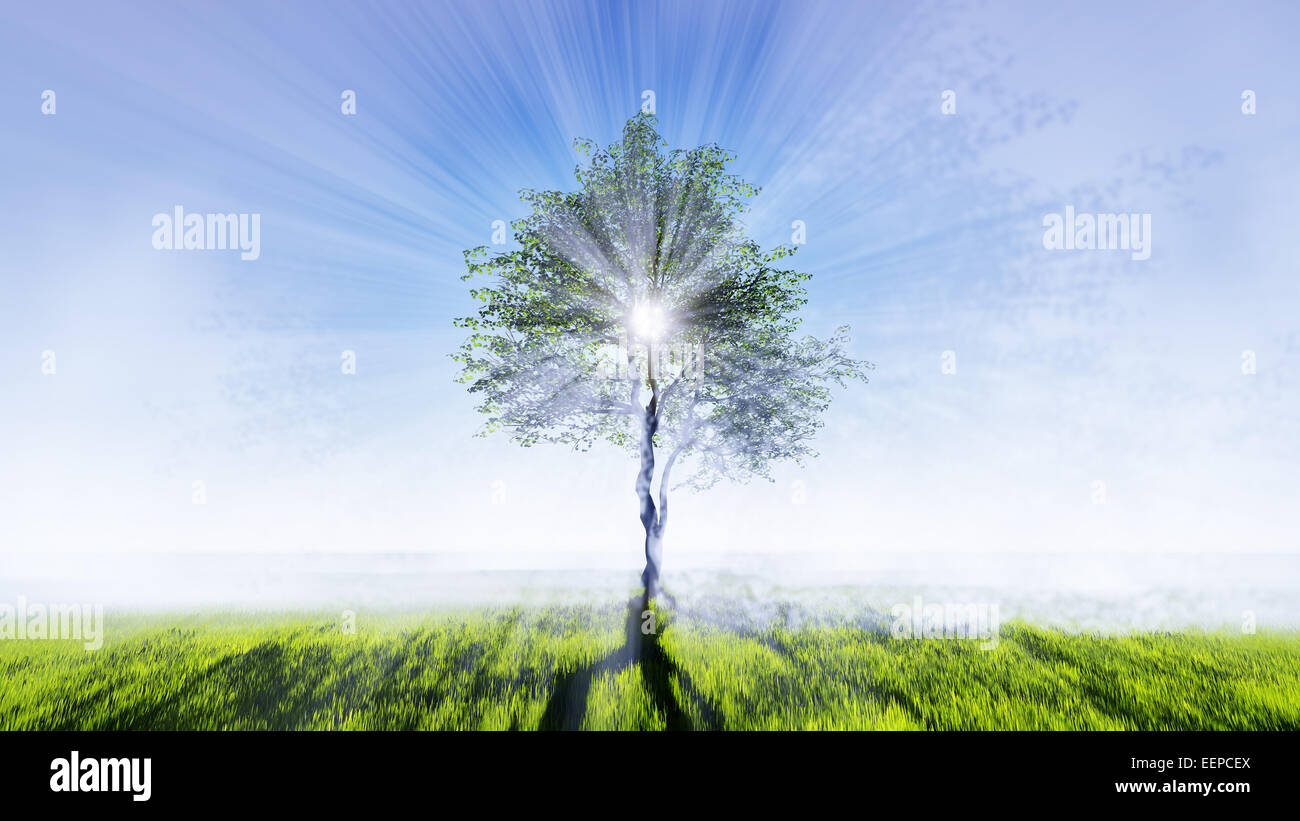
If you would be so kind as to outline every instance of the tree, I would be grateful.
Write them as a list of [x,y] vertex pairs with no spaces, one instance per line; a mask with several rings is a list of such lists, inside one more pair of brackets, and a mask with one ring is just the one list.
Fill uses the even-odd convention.
[[[600,440],[628,449],[641,462],[634,486],[645,536],[644,582],[647,598],[658,596],[671,475],[679,464],[690,466],[683,485],[702,490],[723,479],[769,478],[773,462],[816,456],[809,444],[829,403],[831,385],[865,378],[871,365],[846,355],[847,326],[827,340],[796,336],[808,275],[779,267],[794,247],[762,252],[740,224],[746,200],[760,191],[725,170],[734,157],[713,144],[668,152],[651,115],[639,114],[626,123],[621,141],[603,149],[581,138],[574,145],[590,162],[575,169],[579,189],[571,192],[523,190],[520,195],[533,212],[510,225],[518,249],[489,253],[485,246],[465,251],[470,294],[482,303],[476,316],[455,320],[471,334],[454,357],[462,366],[460,379],[479,400],[478,410],[488,416],[482,435],[506,429],[518,443],[561,442],[584,452]],[[657,498],[651,489],[660,463]]]

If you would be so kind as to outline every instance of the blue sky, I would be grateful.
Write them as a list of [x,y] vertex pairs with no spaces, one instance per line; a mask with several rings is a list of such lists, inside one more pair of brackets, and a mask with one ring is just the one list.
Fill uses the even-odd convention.
[[[738,154],[734,170],[764,189],[746,223],[764,246],[788,243],[794,219],[808,227],[796,264],[814,275],[805,325],[817,335],[852,324],[855,352],[877,364],[872,384],[836,397],[815,463],[779,471],[776,484],[715,490],[677,503],[666,559],[697,551],[825,549],[842,555],[883,550],[1294,551],[1300,430],[1296,199],[1300,127],[1293,37],[1300,12],[1286,4],[1088,4],[1076,10],[1038,4],[519,3],[334,5],[233,3],[201,8],[162,4],[50,3],[0,11],[0,107],[4,108],[0,280],[0,429],[0,551],[381,550],[520,551],[538,561],[560,549],[620,555],[639,567],[632,466],[620,452],[580,455],[470,437],[479,423],[447,357],[462,337],[449,323],[469,310],[460,251],[490,241],[493,220],[522,217],[519,188],[571,188],[575,136],[611,142],[651,89],[664,137],[674,147],[716,142]],[[178,204],[190,212],[261,213],[261,258],[247,263],[229,251],[155,251],[150,219]],[[1086,212],[1151,214],[1152,256],[1044,250],[1042,218],[1069,205]],[[356,351],[357,375],[340,374],[341,351]],[[356,91],[357,116],[340,113],[342,90]],[[56,114],[41,114],[43,90],[56,91]],[[940,113],[943,91],[956,92],[956,115]],[[1256,92],[1257,113],[1241,113],[1244,89]],[[41,373],[45,350],[56,353],[57,373]],[[1257,373],[1241,373],[1245,350],[1256,353]],[[194,481],[204,482],[207,504],[193,505]],[[956,373],[941,371],[943,351],[955,353]]]

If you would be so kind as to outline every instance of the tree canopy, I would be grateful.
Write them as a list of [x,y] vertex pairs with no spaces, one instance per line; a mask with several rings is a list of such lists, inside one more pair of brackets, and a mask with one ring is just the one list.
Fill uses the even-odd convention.
[[491,251],[482,246],[465,252],[471,293],[481,304],[476,315],[456,320],[471,333],[457,354],[462,376],[488,420],[482,433],[505,429],[518,443],[559,442],[584,450],[603,440],[636,452],[647,446],[668,454],[660,480],[661,514],[665,512],[669,474],[678,462],[691,465],[683,484],[702,489],[724,479],[769,478],[773,462],[807,458],[834,385],[865,378],[871,366],[846,354],[848,327],[841,327],[827,340],[797,335],[808,275],[783,266],[795,249],[786,245],[765,252],[747,236],[740,218],[759,189],[726,170],[733,156],[714,144],[668,151],[651,115],[639,114],[626,123],[621,141],[602,149],[586,139],[574,143],[587,162],[575,169],[578,186],[572,191],[521,191],[532,213],[511,223],[515,249]]

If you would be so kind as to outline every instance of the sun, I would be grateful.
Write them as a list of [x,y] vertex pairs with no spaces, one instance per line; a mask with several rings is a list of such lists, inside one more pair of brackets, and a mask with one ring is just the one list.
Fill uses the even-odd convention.
[[637,336],[643,340],[652,341],[658,340],[663,336],[667,326],[662,308],[652,303],[642,303],[633,310],[632,317],[632,327]]

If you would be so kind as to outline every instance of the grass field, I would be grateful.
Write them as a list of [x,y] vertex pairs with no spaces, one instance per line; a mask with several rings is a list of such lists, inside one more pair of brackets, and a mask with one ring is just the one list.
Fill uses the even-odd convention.
[[1003,626],[997,649],[981,650],[977,641],[896,639],[881,631],[849,626],[734,628],[714,620],[659,613],[656,635],[642,635],[639,609],[615,605],[358,616],[355,634],[344,632],[336,615],[108,616],[103,649],[88,653],[75,641],[0,641],[0,729],[803,729],[1300,729],[1300,636],[1294,634],[1148,633],[1112,637],[1063,633],[1016,623]]

